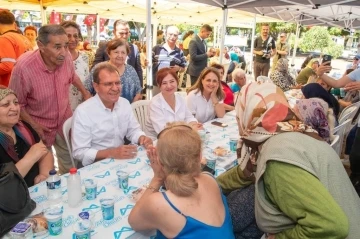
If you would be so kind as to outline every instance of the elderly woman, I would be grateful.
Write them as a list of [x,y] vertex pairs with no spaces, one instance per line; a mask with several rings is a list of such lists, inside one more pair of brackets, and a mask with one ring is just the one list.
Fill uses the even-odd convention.
[[24,29],[24,33],[25,37],[29,40],[33,50],[39,49],[38,48],[36,39],[37,37],[37,28],[34,26],[28,25],[30,26],[28,26]]
[[306,84],[311,76],[316,73],[317,69],[319,66],[319,60],[317,59],[311,59],[305,68],[301,70],[299,74],[296,79],[296,81],[298,84],[302,84],[302,85]]
[[360,220],[360,201],[336,152],[319,136],[317,132],[300,121],[290,109],[287,100],[280,88],[270,83],[257,84],[253,82],[243,87],[236,105],[236,111],[241,139],[238,144],[239,152],[238,166],[219,176],[218,180],[226,192],[242,187],[246,181],[255,177],[255,213],[257,225],[272,238],[280,239],[285,238],[341,238],[356,239],[360,234],[360,228],[358,224]]
[[309,99],[302,99],[297,102],[293,110],[300,120],[304,122],[306,125],[310,126],[317,131],[320,137],[330,144],[332,139],[332,134],[335,124],[335,118],[332,110],[325,101],[319,98],[313,98]]
[[177,91],[178,82],[179,80],[175,71],[171,68],[162,68],[157,72],[157,76],[156,80],[158,85],[161,92],[152,98],[148,110],[148,114],[146,120],[146,134],[151,137],[156,138],[159,133],[165,128],[167,124],[176,121],[183,121],[194,127],[196,129],[201,128],[201,124],[199,124],[195,118],[191,113],[187,107],[185,99],[180,95],[174,93]]
[[[60,25],[64,28],[69,40],[68,45],[68,50],[72,58],[76,73],[80,80],[83,84],[89,75],[89,59],[86,53],[77,49],[80,40],[82,40],[81,30],[78,24],[72,21],[63,21]],[[74,85],[70,86],[69,99],[72,111],[74,111],[79,104],[83,102],[83,96]]]
[[340,108],[339,104],[337,100],[333,95],[323,88],[320,84],[316,83],[310,83],[303,87],[301,90],[304,96],[304,98],[308,99],[313,98],[319,98],[324,100],[329,106],[333,111],[336,121],[336,123],[339,115],[340,109]]
[[0,164],[13,162],[21,175],[22,175],[28,187],[30,187],[38,183],[47,179],[49,172],[54,166],[53,156],[48,150],[46,146],[42,143],[38,135],[28,123],[19,121],[20,111],[20,106],[16,94],[10,89],[4,87],[0,87]]
[[[142,99],[140,82],[137,74],[135,70],[131,65],[125,64],[127,57],[130,52],[130,48],[128,44],[125,40],[116,38],[107,43],[107,47],[106,51],[109,56],[109,63],[113,65],[117,68],[119,73],[122,86],[121,97],[125,98],[131,103],[136,101]],[[86,80],[85,85],[86,89],[89,90],[92,95],[96,93],[93,87],[93,75],[94,67],[90,74],[88,79]]]
[[[158,142],[156,148],[152,148],[147,151],[154,172],[154,176],[146,190],[140,199],[135,205],[128,218],[130,226],[136,231],[153,229],[157,230],[157,238],[161,239],[164,238],[224,238],[230,239],[234,238],[231,220],[227,206],[226,199],[222,194],[220,189],[212,175],[205,173],[201,173],[201,167],[202,143],[199,134],[189,126],[185,125],[174,124],[161,132],[158,136]],[[159,192],[159,189],[164,183],[167,189],[167,192]]]
[[270,78],[273,82],[276,85],[284,91],[287,91],[291,89],[296,88],[296,82],[293,77],[289,74],[288,67],[288,60],[284,58],[280,58],[277,62],[276,66],[274,70],[270,75]]
[[206,67],[201,73],[198,79],[194,85],[188,90],[187,101],[187,105],[191,112],[200,123],[204,123],[217,117],[222,118],[225,114],[225,108],[223,103],[224,97],[224,93],[221,87],[221,82],[220,75],[217,69],[210,67]]

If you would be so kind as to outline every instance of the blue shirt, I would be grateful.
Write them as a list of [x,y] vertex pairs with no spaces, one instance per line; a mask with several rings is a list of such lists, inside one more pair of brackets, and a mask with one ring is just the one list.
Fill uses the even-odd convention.
[[360,81],[360,68],[357,69],[353,71],[347,75],[352,81]]
[[[140,86],[140,82],[137,74],[134,68],[130,65],[125,65],[125,70],[123,74],[120,78],[122,85],[121,93],[121,97],[126,98],[131,104],[135,95],[141,93],[142,87]],[[87,79],[85,80],[84,85],[87,90],[94,96],[96,93],[93,87],[93,77],[94,67],[91,71]]]
[[241,88],[235,83],[233,83],[233,85],[232,83],[230,87],[233,92],[234,93],[235,93],[239,91],[240,91]]
[[[208,225],[189,216],[183,215],[171,202],[167,196],[165,192],[161,192],[166,200],[175,211],[182,215],[186,218],[186,223],[184,227],[180,232],[174,239],[189,238],[217,239],[219,238],[234,239],[233,229],[232,222],[228,206],[226,201],[226,197],[222,194],[222,198],[225,209],[225,219],[222,226],[218,227]],[[166,239],[166,237],[159,231],[157,231],[156,239]]]

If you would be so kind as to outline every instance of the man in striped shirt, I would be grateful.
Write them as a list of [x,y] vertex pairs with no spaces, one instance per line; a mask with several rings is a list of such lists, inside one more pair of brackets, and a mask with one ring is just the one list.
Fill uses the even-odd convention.
[[9,87],[14,90],[17,94],[21,109],[21,118],[32,126],[50,150],[53,145],[57,154],[59,169],[60,174],[67,173],[72,166],[70,157],[62,131],[62,128],[65,121],[73,115],[69,103],[69,88],[72,83],[83,95],[85,99],[90,98],[90,93],[86,91],[75,71],[71,56],[67,50],[68,38],[64,30],[60,25],[44,25],[39,30],[37,43],[40,50],[25,53],[18,61],[13,70]]

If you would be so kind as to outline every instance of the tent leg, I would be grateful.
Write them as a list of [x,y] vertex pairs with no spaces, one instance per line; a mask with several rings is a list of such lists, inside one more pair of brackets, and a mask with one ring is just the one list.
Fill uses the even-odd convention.
[[46,9],[45,11],[46,7],[43,6],[43,0],[40,0],[40,10],[41,16],[42,26],[46,25],[47,24]]
[[225,39],[226,31],[227,19],[228,11],[227,4],[226,6],[227,1],[225,0],[224,0],[223,15],[222,30],[221,34],[220,51],[220,58],[219,60],[221,65],[222,63],[224,48]]
[[[148,63],[148,64],[146,68],[147,74],[146,72],[146,77],[147,91],[146,89],[147,95],[147,100],[150,100],[152,97],[153,82],[152,77],[152,38],[151,19],[151,0],[146,0],[147,17],[146,26],[146,45],[147,53],[146,51],[147,56],[146,56]],[[154,27],[154,31],[156,31],[156,27]]]
[[291,67],[294,67],[295,65],[295,61],[296,53],[298,45],[299,36],[300,32],[300,26],[299,22],[297,22],[296,35],[294,46],[292,58],[291,63]]
[[96,19],[96,44],[93,44],[97,46],[99,44],[100,40],[100,16],[97,12]]
[[257,15],[255,14],[253,22],[252,31],[251,41],[250,58],[250,63],[249,67],[248,72],[251,76],[252,73],[253,67],[254,62],[253,61],[254,41],[255,41],[256,22],[256,17]]

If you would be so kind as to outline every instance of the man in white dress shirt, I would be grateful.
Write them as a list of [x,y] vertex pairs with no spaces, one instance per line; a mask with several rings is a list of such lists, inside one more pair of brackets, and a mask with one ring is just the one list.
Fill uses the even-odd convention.
[[93,75],[94,81],[93,85],[97,95],[79,105],[74,113],[72,128],[72,141],[73,157],[81,162],[85,166],[106,158],[123,159],[130,159],[135,157],[137,153],[137,146],[133,145],[124,145],[124,137],[131,141],[131,143],[143,145],[147,148],[152,145],[152,141],[141,129],[139,124],[133,114],[130,103],[125,99],[120,97],[121,89],[121,83],[118,71],[114,66],[106,62],[96,65]]

